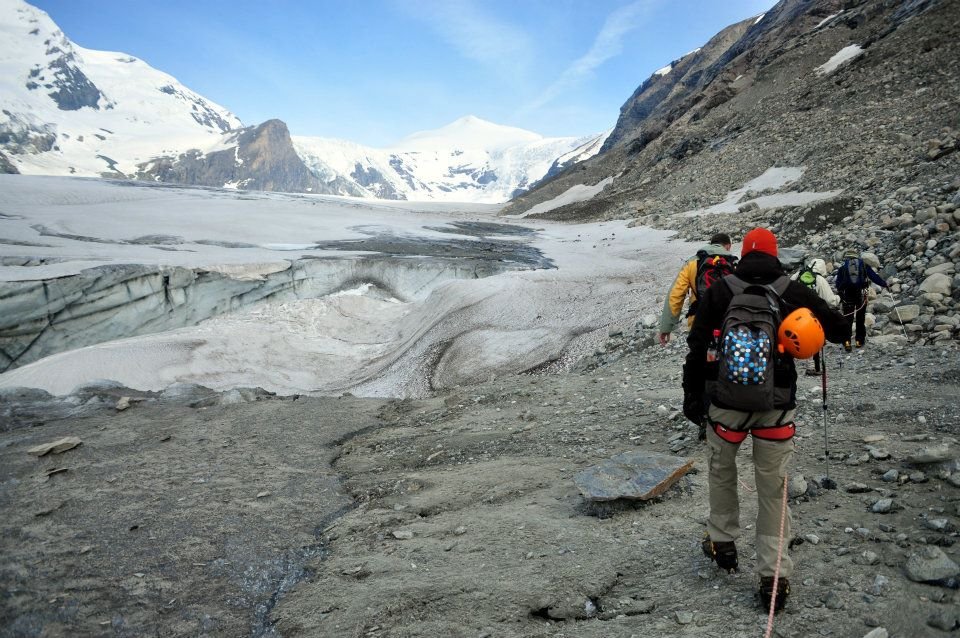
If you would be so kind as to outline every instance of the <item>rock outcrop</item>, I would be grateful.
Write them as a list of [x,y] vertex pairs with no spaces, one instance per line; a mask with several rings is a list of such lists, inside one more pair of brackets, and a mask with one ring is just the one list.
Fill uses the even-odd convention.
[[270,190],[292,192],[326,192],[321,183],[307,168],[294,150],[287,127],[282,121],[274,119],[255,127],[250,127],[231,133],[235,146],[206,154],[194,149],[175,157],[162,157],[140,165],[136,178],[179,184],[221,187],[228,184],[242,190]]

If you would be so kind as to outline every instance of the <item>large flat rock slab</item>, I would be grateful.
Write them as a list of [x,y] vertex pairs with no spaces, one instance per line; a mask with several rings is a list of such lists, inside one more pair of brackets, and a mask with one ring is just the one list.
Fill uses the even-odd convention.
[[640,451],[630,451],[615,456],[599,464],[583,470],[573,478],[582,495],[590,501],[608,501],[620,499],[648,500],[658,496],[664,492],[693,467],[693,460],[669,455]]

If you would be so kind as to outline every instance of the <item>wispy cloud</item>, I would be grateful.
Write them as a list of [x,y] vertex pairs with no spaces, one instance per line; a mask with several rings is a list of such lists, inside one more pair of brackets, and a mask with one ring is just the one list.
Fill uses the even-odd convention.
[[463,56],[497,72],[515,78],[524,72],[532,56],[533,47],[530,35],[518,26],[485,12],[481,7],[469,0],[433,0],[414,2],[401,2],[398,6],[403,10],[426,23],[445,41]]
[[540,108],[589,78],[594,70],[610,59],[615,57],[621,53],[623,40],[628,34],[641,26],[653,8],[657,4],[657,0],[640,0],[619,8],[608,16],[589,50],[565,69],[556,80],[532,101],[524,106],[521,111],[527,113]]

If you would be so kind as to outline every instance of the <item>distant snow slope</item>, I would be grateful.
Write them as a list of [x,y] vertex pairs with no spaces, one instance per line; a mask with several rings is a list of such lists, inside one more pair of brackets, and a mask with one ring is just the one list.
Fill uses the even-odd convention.
[[582,161],[599,151],[606,134],[581,137],[547,138],[526,130],[494,124],[473,116],[466,116],[438,129],[415,133],[390,148],[375,149],[340,140],[311,137],[293,137],[295,150],[317,177],[326,182],[339,178],[352,183],[368,196],[391,199],[457,201],[496,203],[504,202],[542,178],[559,162]]
[[222,133],[243,125],[231,112],[186,88],[172,77],[153,68],[141,60],[125,54],[84,49],[70,41],[46,13],[20,0],[0,0],[0,137],[3,141],[2,152],[20,173],[90,176],[133,174],[137,164],[159,154],[173,154],[218,143]]

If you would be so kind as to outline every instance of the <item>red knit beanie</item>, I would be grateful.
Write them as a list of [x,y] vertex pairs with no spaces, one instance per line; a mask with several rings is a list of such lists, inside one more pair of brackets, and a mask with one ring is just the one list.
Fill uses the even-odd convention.
[[772,232],[764,228],[755,228],[747,233],[743,238],[742,245],[741,258],[751,252],[759,251],[775,257],[779,256],[776,238]]

